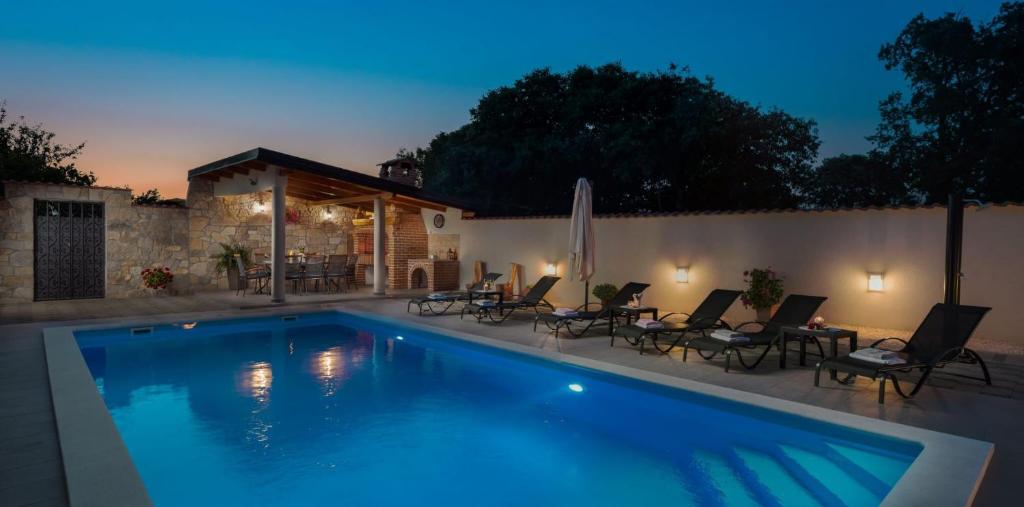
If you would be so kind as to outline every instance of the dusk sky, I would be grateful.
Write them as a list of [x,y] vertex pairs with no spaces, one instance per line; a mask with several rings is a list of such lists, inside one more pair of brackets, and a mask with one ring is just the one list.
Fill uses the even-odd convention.
[[985,21],[998,11],[999,1],[921,1],[567,2],[346,2],[144,2],[70,3],[0,0],[0,99],[6,99],[8,112],[56,132],[60,143],[88,143],[78,167],[96,172],[99,185],[128,185],[139,191],[156,186],[167,197],[185,196],[187,169],[258,146],[370,173],[400,147],[425,146],[436,133],[461,127],[482,94],[543,66],[562,72],[580,64],[595,65],[618,61],[631,70],[662,70],[671,62],[689,66],[695,76],[712,76],[720,89],[740,99],[818,121],[824,156],[863,151],[878,120],[877,102],[904,84],[900,72],[887,72],[877,58],[878,49],[920,11],[931,17],[950,10]]

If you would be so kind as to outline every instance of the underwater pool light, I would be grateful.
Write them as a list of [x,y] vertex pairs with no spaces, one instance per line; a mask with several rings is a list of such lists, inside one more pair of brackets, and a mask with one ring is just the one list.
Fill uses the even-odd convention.
[[571,384],[569,384],[568,388],[572,391],[578,393],[583,392],[584,390],[583,386],[579,384],[575,383]]

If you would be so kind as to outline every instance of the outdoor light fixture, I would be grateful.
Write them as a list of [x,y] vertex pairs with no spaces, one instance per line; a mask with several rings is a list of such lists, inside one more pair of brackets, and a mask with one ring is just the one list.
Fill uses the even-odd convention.
[[257,200],[253,202],[252,209],[254,213],[262,213],[266,211],[266,205],[263,201],[262,197]]
[[555,263],[547,263],[545,269],[545,274],[548,275],[553,276],[557,274],[557,267]]
[[574,384],[569,384],[568,388],[572,391],[578,393],[580,393],[584,391],[584,390],[583,386],[577,383],[572,383]]
[[688,267],[676,267],[675,280],[678,283],[689,283],[689,276]]
[[396,336],[396,339],[402,341],[400,340],[404,340],[404,337],[402,336]]
[[885,290],[884,283],[884,278],[882,274],[878,273],[868,273],[868,291],[873,292],[882,292]]

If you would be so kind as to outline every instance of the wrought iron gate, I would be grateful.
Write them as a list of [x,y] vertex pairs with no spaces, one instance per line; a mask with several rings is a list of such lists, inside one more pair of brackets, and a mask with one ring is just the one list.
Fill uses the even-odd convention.
[[105,236],[104,203],[90,202],[35,200],[34,248],[35,300],[48,300],[92,298],[103,298],[105,291]]

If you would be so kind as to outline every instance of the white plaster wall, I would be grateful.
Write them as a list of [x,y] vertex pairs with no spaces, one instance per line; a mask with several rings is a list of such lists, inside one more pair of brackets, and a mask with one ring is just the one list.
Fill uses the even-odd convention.
[[[785,276],[786,292],[829,296],[820,313],[829,321],[877,328],[914,329],[932,304],[942,300],[945,238],[945,208],[925,209],[742,214],[631,218],[600,218],[596,220],[597,270],[590,283],[610,282],[620,286],[629,280],[651,283],[645,301],[671,311],[691,311],[709,291],[717,287],[743,289],[742,271],[755,267],[771,267]],[[966,209],[962,303],[994,307],[978,333],[984,337],[1024,342],[1024,313],[1021,308],[1024,284],[1024,206],[993,207]],[[462,284],[470,281],[473,260],[485,260],[490,270],[506,272],[509,262],[522,263],[528,284],[542,275],[546,262],[556,262],[561,280],[550,298],[560,305],[573,306],[583,303],[583,283],[565,279],[566,271],[568,219],[537,219],[459,220],[451,216],[445,232],[461,233]],[[885,273],[885,292],[867,292],[867,272]],[[731,321],[752,320],[754,313],[737,302],[726,316]],[[689,266],[690,282],[683,285],[674,281],[676,266]]]

